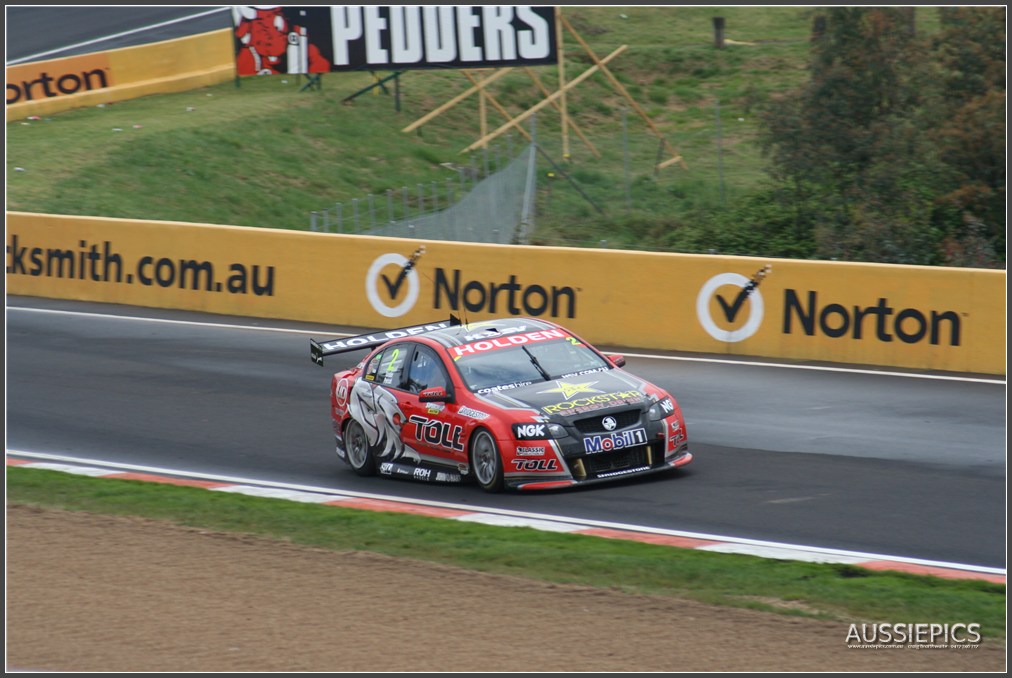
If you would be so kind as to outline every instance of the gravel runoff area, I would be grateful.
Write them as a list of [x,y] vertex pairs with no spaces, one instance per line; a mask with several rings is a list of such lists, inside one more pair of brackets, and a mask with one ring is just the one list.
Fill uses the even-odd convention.
[[292,672],[553,672],[826,671],[1005,671],[1006,644],[987,640],[973,649],[853,648],[846,644],[850,623],[707,605],[698,602],[547,583],[362,552],[338,552],[261,538],[190,528],[140,518],[103,516],[11,504],[7,506],[7,671],[148,672]]

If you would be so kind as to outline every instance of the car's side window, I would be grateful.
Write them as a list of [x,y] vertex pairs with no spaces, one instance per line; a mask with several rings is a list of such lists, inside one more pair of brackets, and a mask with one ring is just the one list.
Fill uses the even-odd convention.
[[365,379],[381,385],[402,389],[405,363],[405,359],[410,349],[410,345],[402,344],[397,344],[386,348],[373,357],[366,369]]
[[449,380],[437,355],[432,349],[426,346],[418,345],[412,357],[408,373],[407,387],[412,393],[417,393],[427,388],[438,386],[449,389]]

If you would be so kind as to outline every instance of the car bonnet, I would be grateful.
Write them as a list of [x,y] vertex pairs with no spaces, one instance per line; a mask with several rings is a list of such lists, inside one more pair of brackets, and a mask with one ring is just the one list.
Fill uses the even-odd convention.
[[481,399],[504,409],[518,409],[535,410],[538,414],[548,417],[567,417],[620,406],[650,402],[646,382],[616,368],[600,371],[595,371],[546,381],[524,382],[479,390],[475,395]]

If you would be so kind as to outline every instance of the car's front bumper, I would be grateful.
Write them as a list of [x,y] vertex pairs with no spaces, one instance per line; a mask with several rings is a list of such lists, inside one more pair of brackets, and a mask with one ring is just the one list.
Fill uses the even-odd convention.
[[[586,457],[570,461],[570,476],[566,478],[556,478],[506,477],[506,487],[517,490],[547,490],[611,482],[625,478],[637,477],[671,470],[686,465],[694,459],[684,443],[675,453],[659,459],[653,458],[649,451],[636,454],[628,454],[622,459],[605,460],[603,455],[595,458],[597,468],[589,472],[584,463]],[[608,461],[612,461],[611,467],[606,468],[602,465]]]

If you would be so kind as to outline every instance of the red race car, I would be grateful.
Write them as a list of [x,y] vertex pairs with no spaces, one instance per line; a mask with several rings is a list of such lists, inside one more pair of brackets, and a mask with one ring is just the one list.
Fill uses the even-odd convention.
[[330,390],[331,412],[338,456],[361,476],[382,475],[429,482],[458,483],[472,479],[486,491],[551,489],[601,482],[664,471],[690,463],[685,424],[679,405],[668,392],[621,369],[626,360],[620,355],[605,355],[562,326],[540,319],[517,317],[463,324],[453,317],[446,321],[326,341],[310,340],[311,358],[321,366],[325,355],[369,349],[369,354],[352,369],[333,374]]

